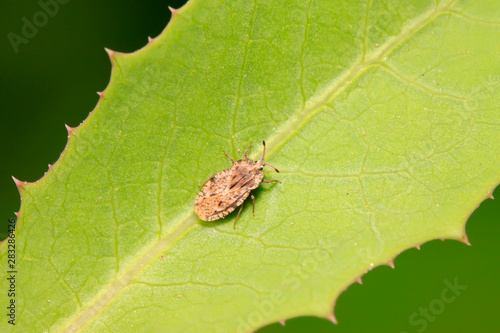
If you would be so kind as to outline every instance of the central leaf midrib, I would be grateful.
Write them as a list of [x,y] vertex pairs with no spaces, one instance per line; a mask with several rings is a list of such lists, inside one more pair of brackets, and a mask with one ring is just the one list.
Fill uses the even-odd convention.
[[[326,104],[341,93],[352,81],[361,75],[373,65],[380,61],[399,45],[451,7],[455,1],[451,1],[439,7],[422,15],[410,25],[403,29],[401,34],[390,39],[369,56],[363,59],[350,70],[331,82],[330,87],[321,94],[310,98],[305,109],[299,111],[272,137],[266,140],[271,148],[266,155],[269,156],[279,149],[290,137],[304,126],[321,111]],[[172,247],[179,239],[193,228],[198,226],[196,214],[191,209],[172,230],[172,232],[156,242],[130,269],[114,282],[110,286],[107,290],[94,299],[91,305],[74,317],[74,321],[67,327],[66,332],[75,332],[82,328],[107,306],[111,303],[121,290],[129,286],[135,276],[148,267],[150,262],[154,260],[159,254]],[[253,152],[256,156],[260,154],[261,150]]]

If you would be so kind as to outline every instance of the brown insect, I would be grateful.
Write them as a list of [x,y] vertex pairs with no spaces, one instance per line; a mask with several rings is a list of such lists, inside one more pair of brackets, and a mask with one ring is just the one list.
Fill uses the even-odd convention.
[[255,197],[250,192],[262,183],[281,182],[277,180],[263,180],[264,173],[261,171],[265,165],[272,167],[275,171],[279,173],[277,169],[264,161],[265,152],[266,146],[263,140],[264,151],[261,160],[254,161],[246,156],[252,145],[250,144],[244,155],[245,159],[241,159],[236,162],[224,152],[227,158],[232,162],[233,166],[213,175],[204,183],[195,200],[194,209],[201,220],[208,221],[214,221],[223,218],[240,206],[238,214],[234,223],[234,228],[242,209],[244,200],[250,195],[253,201],[253,215],[255,206]]

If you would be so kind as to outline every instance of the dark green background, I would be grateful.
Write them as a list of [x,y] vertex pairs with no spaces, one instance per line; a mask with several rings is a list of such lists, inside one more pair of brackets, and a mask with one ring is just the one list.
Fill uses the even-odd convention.
[[[64,123],[74,127],[84,120],[98,101],[97,91],[103,91],[109,82],[111,67],[104,47],[123,52],[131,52],[143,47],[147,42],[147,37],[159,35],[171,17],[167,5],[178,8],[184,1],[155,0],[117,1],[74,0],[60,7],[59,13],[49,20],[27,44],[21,44],[17,55],[6,37],[9,32],[20,34],[23,16],[31,19],[40,8],[36,1],[0,0],[0,187],[0,237],[5,239],[7,221],[20,208],[20,198],[11,176],[31,182],[38,180],[59,157],[67,142],[67,134]],[[305,317],[287,321],[285,327],[276,324],[263,328],[260,332],[396,332],[417,332],[420,327],[410,325],[409,318],[412,313],[440,298],[445,279],[451,282],[455,279],[468,288],[430,322],[424,332],[500,332],[499,312],[500,288],[497,282],[500,275],[500,205],[499,201],[486,200],[471,217],[467,225],[467,231],[472,247],[453,241],[434,241],[423,245],[420,251],[412,249],[397,257],[394,270],[388,267],[379,267],[363,277],[363,285],[354,284],[338,298],[335,312],[340,324],[336,326],[327,320]],[[494,193],[500,198],[500,189]]]

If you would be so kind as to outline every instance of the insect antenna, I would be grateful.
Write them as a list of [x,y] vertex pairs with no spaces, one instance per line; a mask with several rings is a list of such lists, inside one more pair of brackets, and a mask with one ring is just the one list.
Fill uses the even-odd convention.
[[278,173],[279,173],[279,170],[277,169],[273,166],[265,162],[264,161],[265,154],[266,148],[265,141],[263,141],[263,147],[264,145],[263,153],[261,161],[263,165],[267,165],[271,167]]
[[236,164],[234,160],[230,157],[227,155],[225,151],[223,151],[226,157],[231,160],[232,164],[235,165]]
[[265,161],[264,160],[266,149],[265,141],[263,141],[263,145],[264,149],[263,148],[263,153],[261,161]]
[[252,142],[250,140],[250,145],[246,151],[244,155],[245,157],[245,159],[247,159],[247,155],[249,151],[252,146]]

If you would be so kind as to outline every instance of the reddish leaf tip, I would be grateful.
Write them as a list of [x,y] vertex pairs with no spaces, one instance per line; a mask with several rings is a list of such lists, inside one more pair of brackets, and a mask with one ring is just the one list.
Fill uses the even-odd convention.
[[70,125],[65,124],[65,126],[68,132],[68,136],[76,129],[69,126]]
[[169,9],[173,17],[174,16],[177,14],[178,10],[173,8],[174,7],[168,6]]
[[336,325],[338,324],[338,322],[334,314],[332,313],[326,318]]
[[111,59],[115,56],[116,52],[110,49],[106,48],[104,48],[106,52]]
[[18,219],[19,216],[19,212],[14,212],[14,213]]
[[101,98],[105,97],[104,96],[104,92],[97,92],[97,93],[100,97]]
[[285,320],[283,319],[284,320],[279,320],[279,323],[283,326],[285,326]]
[[154,38],[151,38],[149,35],[148,38],[148,43],[151,44],[154,40]]
[[18,189],[22,188],[23,185],[28,183],[26,182],[24,182],[19,180],[13,176],[12,177],[12,178],[14,181],[16,185],[16,186]]
[[359,277],[356,278],[356,282],[361,285],[362,284],[362,280],[360,275]]
[[465,244],[469,246],[471,246],[471,245],[468,239],[467,235],[464,235],[464,236],[460,241]]
[[392,260],[388,262],[387,265],[393,269],[395,268],[394,261],[395,260]]
[[489,193],[488,196],[490,199],[494,200],[493,191]]

